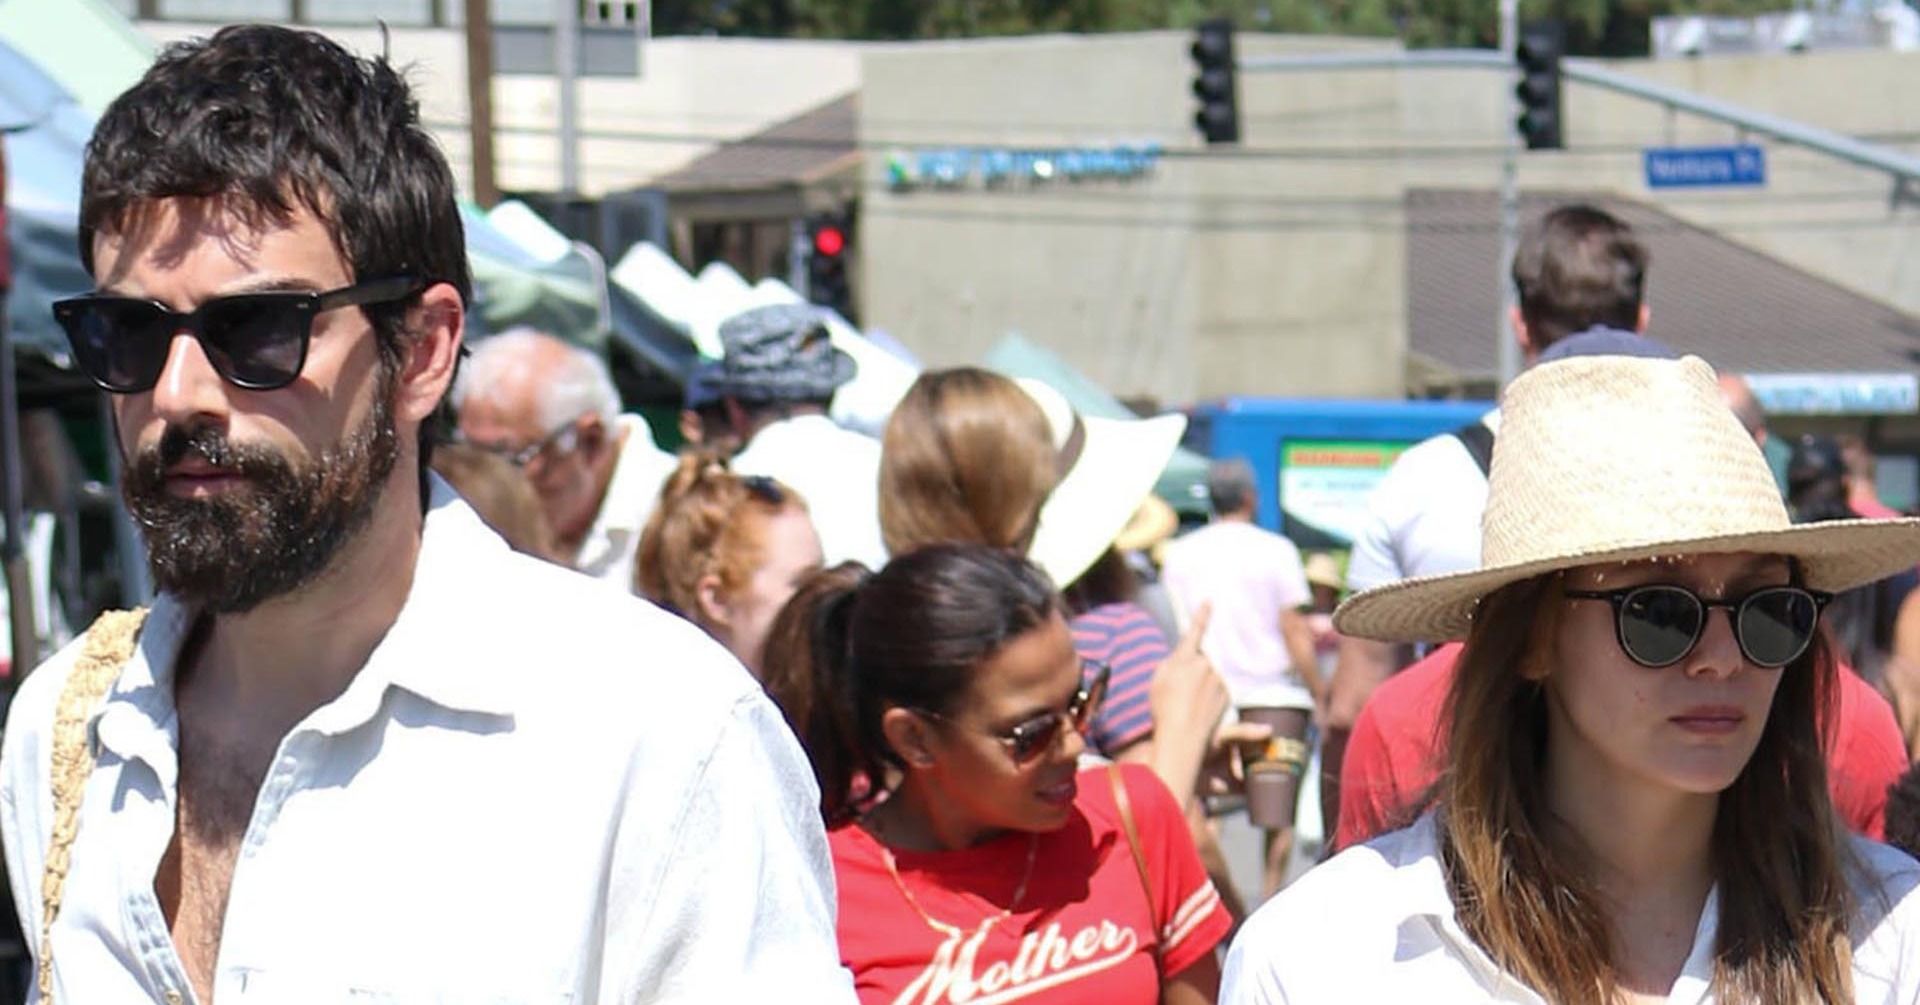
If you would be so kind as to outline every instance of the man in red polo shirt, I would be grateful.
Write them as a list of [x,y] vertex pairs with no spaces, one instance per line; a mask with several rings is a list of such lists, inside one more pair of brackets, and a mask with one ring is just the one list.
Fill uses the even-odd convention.
[[[1339,815],[1334,847],[1340,850],[1411,823],[1430,801],[1428,796],[1444,762],[1443,712],[1462,645],[1454,642],[1441,648],[1381,684],[1371,696],[1354,724],[1342,766]],[[1852,830],[1878,840],[1883,834],[1888,790],[1907,768],[1906,748],[1889,703],[1844,663],[1838,669],[1838,709],[1822,739],[1828,758],[1830,792],[1835,809]]]

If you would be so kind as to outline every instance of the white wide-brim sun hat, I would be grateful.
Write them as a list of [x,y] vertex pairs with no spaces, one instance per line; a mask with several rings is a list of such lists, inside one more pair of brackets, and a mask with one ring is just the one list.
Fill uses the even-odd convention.
[[1040,381],[1023,378],[1016,381],[1047,417],[1056,450],[1068,467],[1044,504],[1028,556],[1062,590],[1075,581],[1113,544],[1165,470],[1186,429],[1186,416],[1171,414],[1136,420],[1107,419],[1080,415],[1060,392]]
[[1669,360],[1594,355],[1538,365],[1512,382],[1502,400],[1502,422],[1493,453],[1479,570],[1403,581],[1359,593],[1338,608],[1334,624],[1345,634],[1401,643],[1464,639],[1480,599],[1506,585],[1544,574],[1589,565],[1701,554],[1748,553],[1787,556],[1797,561],[1807,588],[1838,593],[1920,564],[1920,520],[1851,520],[1793,525],[1763,454],[1720,396],[1713,370],[1697,357]]

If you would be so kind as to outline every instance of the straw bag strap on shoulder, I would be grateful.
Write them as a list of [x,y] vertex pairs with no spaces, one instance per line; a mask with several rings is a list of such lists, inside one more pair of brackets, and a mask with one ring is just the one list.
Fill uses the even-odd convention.
[[1132,810],[1131,803],[1119,766],[1109,764],[1108,773],[1116,806],[1149,910],[1154,959],[1157,967],[1161,965],[1161,938],[1158,908],[1135,817]]
[[85,785],[95,765],[94,753],[88,741],[88,727],[93,713],[135,651],[139,632],[148,611],[141,609],[103,612],[88,630],[82,650],[59,696],[54,715],[51,760],[53,819],[43,873],[38,987],[42,1002],[52,1002],[52,952],[49,935],[60,906]]

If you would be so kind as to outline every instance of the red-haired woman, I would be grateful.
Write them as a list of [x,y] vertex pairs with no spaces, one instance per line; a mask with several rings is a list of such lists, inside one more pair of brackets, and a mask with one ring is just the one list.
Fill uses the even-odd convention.
[[635,565],[635,591],[703,627],[758,676],[768,629],[800,581],[822,566],[821,545],[804,501],[792,490],[769,478],[733,474],[716,452],[688,452],[664,484],[659,501],[642,534]]

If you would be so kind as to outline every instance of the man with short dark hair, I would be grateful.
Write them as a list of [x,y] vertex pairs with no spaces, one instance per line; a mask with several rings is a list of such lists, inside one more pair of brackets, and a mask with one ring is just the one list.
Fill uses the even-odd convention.
[[1643,332],[1649,317],[1644,295],[1648,254],[1626,223],[1594,206],[1576,204],[1559,207],[1544,215],[1523,237],[1516,250],[1510,272],[1517,298],[1513,321],[1516,336],[1530,363],[1562,338],[1596,329]]
[[[1644,298],[1648,254],[1625,222],[1591,205],[1566,205],[1549,212],[1525,231],[1510,268],[1518,302],[1509,320],[1527,365],[1563,354],[1587,355],[1636,350],[1635,336],[1644,330],[1650,316]],[[1475,423],[1416,444],[1398,457],[1371,494],[1349,561],[1346,586],[1354,593],[1403,579],[1478,568],[1481,516],[1486,506],[1486,470],[1499,419],[1497,408]],[[1322,802],[1330,834],[1337,823],[1340,763],[1349,731],[1371,691],[1406,661],[1396,647],[1372,640],[1342,637],[1329,693],[1322,757]]]
[[0,828],[13,895],[34,949],[40,999],[63,1002],[852,1000],[834,948],[832,881],[811,772],[780,715],[738,664],[693,627],[572,573],[514,553],[426,468],[427,427],[454,376],[471,288],[451,175],[399,73],[312,33],[249,25],[171,47],[100,119],[82,177],[81,253],[100,291],[55,305],[82,370],[108,393],[125,470],[122,494],[142,533],[159,595],[146,615],[109,617],[25,680],[0,746]]

